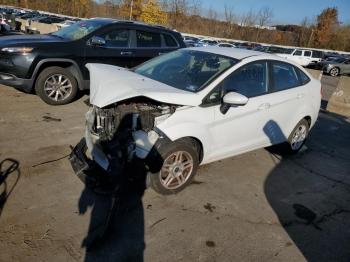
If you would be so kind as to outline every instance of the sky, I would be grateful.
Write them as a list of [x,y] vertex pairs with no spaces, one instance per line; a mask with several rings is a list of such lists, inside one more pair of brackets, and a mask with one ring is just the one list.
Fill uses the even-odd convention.
[[321,13],[324,8],[331,7],[338,7],[339,21],[350,25],[350,0],[201,0],[204,10],[211,8],[222,14],[224,9],[225,4],[233,8],[235,14],[239,15],[246,13],[250,10],[258,11],[262,7],[269,6],[273,11],[273,16],[271,24],[300,24],[304,17],[308,17],[309,20],[315,21],[317,15]]

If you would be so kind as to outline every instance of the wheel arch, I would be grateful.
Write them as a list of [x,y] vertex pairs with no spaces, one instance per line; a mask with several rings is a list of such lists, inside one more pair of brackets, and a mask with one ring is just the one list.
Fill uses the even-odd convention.
[[[208,154],[210,151],[210,145],[212,140],[208,133],[204,132],[205,128],[201,128],[201,126],[193,125],[188,126],[187,124],[184,125],[174,126],[170,129],[166,128],[162,128],[158,127],[158,130],[160,130],[162,134],[166,136],[170,141],[174,142],[183,139],[190,139],[195,142],[198,146],[199,160],[200,164],[207,156],[208,158]],[[197,130],[197,132],[193,132],[193,130]]]
[[192,141],[194,144],[198,153],[199,164],[200,163],[201,163],[203,159],[204,154],[203,151],[203,145],[200,139],[197,138],[193,136],[186,136],[188,137],[183,137],[178,139],[172,142],[180,141],[178,140],[184,140],[188,139]]
[[77,81],[79,90],[83,90],[84,87],[84,83],[82,74],[78,65],[74,60],[68,59],[42,59],[37,65],[32,75],[33,83],[32,90],[34,90],[34,87],[37,79],[41,72],[46,68],[55,66],[64,68],[69,70],[72,75],[74,76]]

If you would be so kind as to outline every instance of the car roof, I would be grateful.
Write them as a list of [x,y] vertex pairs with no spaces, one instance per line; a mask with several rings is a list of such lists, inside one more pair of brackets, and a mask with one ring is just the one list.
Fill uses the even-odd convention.
[[255,56],[263,56],[267,58],[272,58],[276,59],[277,57],[276,55],[268,54],[261,52],[244,49],[234,48],[229,48],[214,46],[210,46],[206,47],[192,47],[187,49],[189,49],[211,53],[225,56],[234,58],[240,60],[248,57]]
[[173,30],[164,26],[160,25],[153,25],[138,21],[124,20],[115,19],[111,18],[103,18],[97,17],[95,18],[91,18],[88,20],[93,20],[99,22],[103,22],[107,24],[110,23],[130,24],[144,26],[144,27],[155,28],[169,31],[173,31]]

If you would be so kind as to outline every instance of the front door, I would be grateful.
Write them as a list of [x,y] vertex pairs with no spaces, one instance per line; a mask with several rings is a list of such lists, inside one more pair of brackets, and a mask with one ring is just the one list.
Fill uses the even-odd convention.
[[211,157],[213,160],[221,158],[227,157],[245,152],[264,146],[269,142],[266,132],[265,127],[267,123],[267,111],[270,106],[268,96],[268,71],[267,62],[263,61],[257,61],[245,65],[236,70],[223,81],[219,86],[219,91],[221,88],[223,94],[230,92],[237,92],[249,98],[246,105],[234,107],[233,105],[225,114],[221,111],[222,104],[214,106],[215,119],[210,129],[214,140]]
[[134,54],[130,48],[130,30],[126,28],[114,27],[116,28],[110,28],[106,31],[102,32],[95,36],[103,39],[105,43],[100,45],[95,45],[91,43],[91,37],[87,42],[85,48],[85,63],[101,63],[114,65],[124,67],[132,67]]

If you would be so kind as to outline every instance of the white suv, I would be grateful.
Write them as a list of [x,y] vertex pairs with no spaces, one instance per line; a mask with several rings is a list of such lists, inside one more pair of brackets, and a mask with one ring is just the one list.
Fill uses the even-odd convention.
[[312,63],[316,63],[321,61],[323,57],[323,53],[322,52],[317,50],[299,49],[291,49],[293,50],[291,53],[287,54],[276,54],[279,56],[293,61],[304,67],[307,66]]
[[311,127],[315,124],[319,112],[321,97],[321,86],[319,80],[314,79],[300,66],[273,55],[248,50],[214,47],[183,49],[157,57],[132,70],[101,64],[87,64],[91,77],[90,98],[91,107],[87,114],[87,123],[85,136],[72,152],[70,160],[75,172],[86,181],[90,165],[94,162],[106,177],[120,173],[124,166],[132,164],[134,160],[143,161],[148,173],[147,181],[158,193],[167,194],[179,192],[190,183],[199,165],[208,163],[256,149],[276,144],[284,143],[287,150],[293,154],[302,147]]

